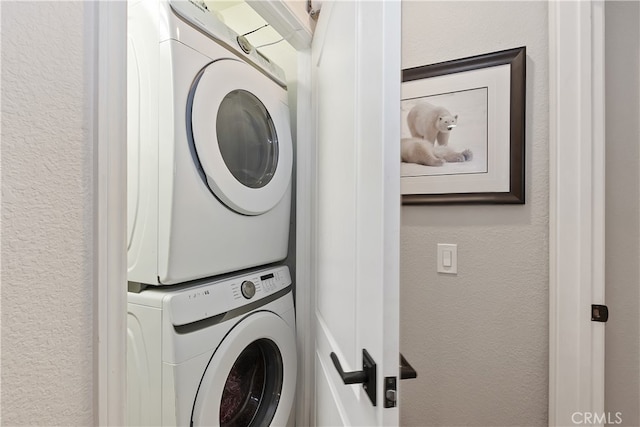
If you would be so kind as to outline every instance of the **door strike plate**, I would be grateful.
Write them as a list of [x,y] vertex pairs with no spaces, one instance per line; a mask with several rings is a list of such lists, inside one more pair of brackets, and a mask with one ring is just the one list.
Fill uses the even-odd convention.
[[595,304],[591,306],[591,320],[597,322],[607,322],[608,320],[609,315],[608,308],[606,305],[595,305]]

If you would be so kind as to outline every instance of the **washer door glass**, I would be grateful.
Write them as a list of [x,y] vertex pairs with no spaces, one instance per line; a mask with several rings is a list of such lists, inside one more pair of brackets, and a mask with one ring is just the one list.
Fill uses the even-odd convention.
[[278,158],[278,140],[274,123],[263,103],[251,93],[243,90],[234,90],[225,96],[220,105],[217,118],[217,136],[219,148],[226,166],[236,179],[247,187],[254,188],[262,188],[271,181],[277,168]]
[[264,425],[270,424],[277,408],[282,389],[283,364],[280,352],[274,342],[265,338],[253,342],[243,350],[231,369],[225,383],[220,404],[220,427],[226,427]]
[[244,317],[233,326],[213,353],[202,377],[194,400],[191,422],[184,420],[184,424],[198,427],[215,425],[224,426],[248,426],[287,425],[291,415],[294,401],[297,365],[295,332],[293,328],[282,318],[272,312],[266,311],[258,311]]

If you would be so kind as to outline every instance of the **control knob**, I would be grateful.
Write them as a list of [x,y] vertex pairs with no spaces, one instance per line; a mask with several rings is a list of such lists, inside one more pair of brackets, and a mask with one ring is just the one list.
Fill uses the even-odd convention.
[[243,296],[247,299],[250,299],[255,295],[256,291],[254,283],[252,281],[246,280],[248,281],[243,281],[241,285],[241,292]]

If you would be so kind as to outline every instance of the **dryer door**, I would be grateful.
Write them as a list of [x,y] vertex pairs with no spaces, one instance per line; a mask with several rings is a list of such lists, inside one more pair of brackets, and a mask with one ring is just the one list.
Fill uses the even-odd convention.
[[214,353],[202,378],[195,400],[192,417],[192,426],[246,426],[287,425],[293,407],[297,368],[295,334],[285,321],[272,312],[260,311],[249,315],[239,322],[228,334]]
[[292,168],[293,154],[286,91],[253,67],[241,61],[230,59],[223,59],[211,63],[203,69],[192,87],[188,111],[194,147],[208,185],[215,195],[229,207],[240,213],[248,215],[259,215],[273,208],[289,189]]

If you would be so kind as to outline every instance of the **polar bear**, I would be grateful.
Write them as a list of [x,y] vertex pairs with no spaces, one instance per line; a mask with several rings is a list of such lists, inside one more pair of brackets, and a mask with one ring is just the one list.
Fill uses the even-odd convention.
[[434,145],[433,143],[427,140],[419,138],[403,138],[401,141],[401,157],[403,162],[420,164],[428,166],[442,166],[445,162],[463,162],[472,160],[473,156],[471,151],[467,149],[461,152],[457,152],[447,146]]
[[410,111],[407,117],[407,122],[412,138],[402,138],[401,145],[402,161],[430,166],[440,166],[446,162],[462,162],[472,160],[473,156],[471,151],[467,149],[461,152],[457,152],[448,146],[450,133],[457,125],[458,115],[452,115],[446,108],[428,103],[423,101],[415,105]]
[[445,108],[440,106],[436,106],[424,101],[415,105],[410,111],[407,118],[409,129],[412,137],[425,139],[433,143],[437,141],[439,145],[447,145],[450,133],[457,125],[458,115],[453,115]]

